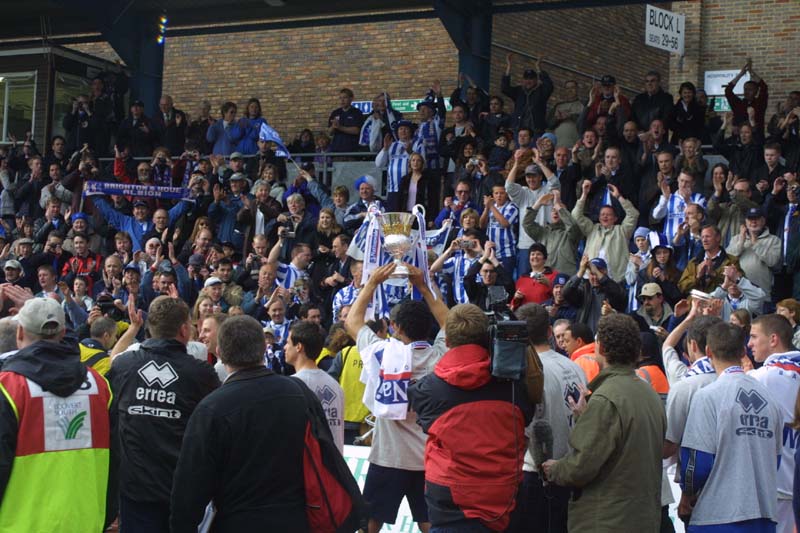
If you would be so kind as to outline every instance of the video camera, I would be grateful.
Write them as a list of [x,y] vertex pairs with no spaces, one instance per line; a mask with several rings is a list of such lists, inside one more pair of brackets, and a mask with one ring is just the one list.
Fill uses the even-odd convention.
[[526,321],[517,320],[506,304],[497,305],[495,310],[487,312],[490,321],[489,334],[490,367],[492,376],[499,379],[516,381],[524,379],[527,365],[527,350],[529,346],[529,340]]

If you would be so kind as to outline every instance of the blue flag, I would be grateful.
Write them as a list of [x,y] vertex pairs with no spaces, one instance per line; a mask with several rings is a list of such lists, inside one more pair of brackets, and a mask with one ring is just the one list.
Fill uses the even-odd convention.
[[276,130],[264,122],[261,126],[259,134],[259,139],[263,141],[273,142],[277,145],[276,156],[292,159],[289,151],[284,144],[280,136]]

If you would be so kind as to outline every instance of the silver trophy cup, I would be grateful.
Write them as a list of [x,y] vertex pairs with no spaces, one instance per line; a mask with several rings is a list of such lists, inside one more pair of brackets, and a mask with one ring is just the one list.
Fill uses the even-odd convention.
[[408,278],[408,270],[402,263],[403,257],[410,251],[412,243],[411,230],[415,217],[412,213],[398,212],[382,213],[382,229],[384,237],[384,249],[392,256],[396,266],[390,277],[385,283],[392,285],[406,285]]

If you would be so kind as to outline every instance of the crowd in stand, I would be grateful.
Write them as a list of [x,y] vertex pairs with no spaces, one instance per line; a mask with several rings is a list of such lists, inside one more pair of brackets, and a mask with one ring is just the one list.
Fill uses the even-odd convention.
[[[643,92],[628,100],[612,75],[604,75],[584,99],[570,80],[554,102],[554,83],[539,62],[515,84],[510,54],[500,93],[491,95],[461,75],[447,111],[442,86],[434,82],[417,107],[416,124],[393,109],[388,93],[377,94],[367,116],[353,106],[354,92],[343,87],[325,132],[301,131],[287,151],[316,155],[292,159],[261,131],[267,120],[256,97],[241,110],[232,102],[223,103],[215,119],[209,104],[193,119],[163,95],[156,116],[146,116],[144,102],[134,101],[126,118],[118,113],[121,82],[95,79],[91,95],[79,97],[43,156],[30,136],[0,149],[0,277],[0,352],[7,352],[1,377],[18,371],[32,383],[44,383],[19,361],[33,358],[30,345],[50,341],[40,320],[13,318],[35,299],[53,299],[64,314],[61,327],[84,363],[125,393],[148,352],[191,352],[204,368],[194,368],[195,397],[182,407],[181,429],[154,449],[123,432],[143,422],[129,410],[120,413],[123,532],[127,512],[129,531],[162,531],[144,518],[170,516],[170,483],[191,409],[234,369],[218,356],[218,330],[236,314],[258,320],[265,338],[263,365],[277,374],[298,376],[320,397],[337,447],[358,441],[371,411],[361,374],[378,346],[410,345],[414,381],[434,372],[451,387],[472,387],[445,375],[457,366],[442,337],[460,320],[485,327],[459,304],[470,304],[488,315],[525,319],[544,375],[543,411],[519,407],[520,422],[547,420],[555,437],[555,452],[546,463],[519,456],[520,490],[511,505],[483,504],[456,492],[431,443],[455,445],[442,435],[442,414],[425,399],[446,385],[425,383],[411,400],[419,408],[395,419],[377,414],[364,496],[370,505],[369,531],[395,520],[400,499],[406,495],[419,527],[453,531],[577,531],[597,522],[603,531],[672,531],[667,509],[673,497],[662,485],[670,460],[684,493],[677,511],[693,531],[735,522],[738,531],[795,531],[791,502],[797,438],[795,409],[800,373],[800,90],[769,100],[768,87],[749,60],[724,92],[731,111],[719,114],[705,93],[686,81],[675,98],[664,90],[657,71],[645,75]],[[409,286],[379,285],[388,268],[362,276],[364,241],[372,209],[410,212],[417,203],[426,207],[425,228],[436,240],[427,265],[414,264]],[[353,187],[329,187],[319,179],[332,154],[355,152],[375,162],[375,174],[358,177]],[[153,320],[169,320],[163,299],[185,304],[189,327],[175,331]],[[151,196],[106,194],[96,183],[153,186]],[[17,491],[15,449],[0,460],[1,482]],[[381,292],[391,315],[363,318],[373,292]],[[158,490],[149,491],[142,464],[159,471]],[[723,161],[710,166],[702,151],[710,145]],[[434,292],[419,283],[419,268],[428,269]],[[7,419],[21,416],[8,393]],[[649,388],[623,382],[633,371]],[[0,526],[9,512],[7,490],[0,511]],[[152,380],[161,379],[166,358],[159,359]],[[748,73],[742,97],[732,87]],[[741,404],[742,421],[724,410]],[[183,189],[184,195],[161,194],[168,187]],[[198,518],[184,508],[177,521]],[[104,166],[98,158],[113,154],[113,163]],[[23,344],[17,326],[33,340]],[[621,424],[633,424],[635,440]]]

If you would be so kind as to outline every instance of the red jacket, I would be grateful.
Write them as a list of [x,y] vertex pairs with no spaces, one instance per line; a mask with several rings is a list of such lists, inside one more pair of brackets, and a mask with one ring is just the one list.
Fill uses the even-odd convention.
[[733,91],[734,88],[732,84],[725,85],[725,96],[733,112],[735,124],[746,122],[748,118],[747,108],[751,106],[754,108],[756,125],[754,131],[763,134],[764,130],[765,113],[768,101],[768,86],[762,79],[758,83],[758,88],[757,93],[753,101],[749,102],[740,97],[736,96]]
[[522,478],[522,468],[527,442],[524,432],[533,415],[533,407],[528,401],[524,385],[519,382],[499,382],[490,375],[489,353],[479,345],[464,345],[449,350],[436,365],[433,372],[409,387],[409,400],[419,423],[428,435],[425,454],[426,500],[432,526],[445,526],[468,520],[478,520],[493,531],[503,531],[508,527],[511,512],[515,507],[515,495]]
[[524,296],[522,299],[512,299],[510,306],[512,310],[528,303],[534,303],[541,304],[552,297],[552,287],[558,272],[547,266],[543,273],[544,277],[549,281],[548,285],[533,278],[529,275],[523,276],[518,279],[516,285],[516,290],[522,292]]

